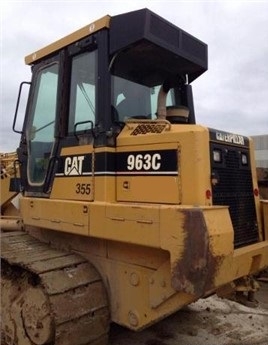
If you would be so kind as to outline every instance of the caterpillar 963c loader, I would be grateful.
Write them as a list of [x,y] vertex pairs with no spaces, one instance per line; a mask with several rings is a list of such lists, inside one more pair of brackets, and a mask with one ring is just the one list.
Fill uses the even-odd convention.
[[21,192],[20,211],[24,226],[23,231],[2,231],[2,331],[5,342],[10,345],[62,345],[107,344],[110,321],[135,330],[141,330],[198,299],[232,287],[236,291],[244,290],[246,298],[252,297],[253,285],[250,277],[268,265],[268,202],[259,200],[252,140],[247,137],[209,128],[196,124],[191,83],[207,70],[207,45],[147,9],[114,16],[106,16],[87,26],[26,57],[26,64],[31,65],[32,73],[24,124],[20,130],[14,117],[14,130],[22,135],[17,153],[20,172],[13,184]]

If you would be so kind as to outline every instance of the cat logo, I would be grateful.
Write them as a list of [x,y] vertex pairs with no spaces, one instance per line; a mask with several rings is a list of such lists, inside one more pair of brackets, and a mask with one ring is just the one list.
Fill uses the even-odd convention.
[[64,175],[67,176],[77,176],[82,175],[82,171],[83,163],[85,156],[74,156],[72,157],[67,157],[65,158],[64,171]]

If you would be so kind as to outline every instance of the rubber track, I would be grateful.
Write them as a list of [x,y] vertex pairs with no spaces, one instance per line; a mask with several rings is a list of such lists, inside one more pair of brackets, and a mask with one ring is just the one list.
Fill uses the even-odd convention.
[[9,232],[5,233],[1,233],[1,261],[9,272],[18,272],[22,276],[27,274],[29,277],[28,281],[32,281],[33,285],[37,285],[43,289],[48,297],[54,321],[54,345],[99,345],[108,343],[109,320],[108,303],[105,290],[99,274],[92,265],[83,258],[75,254],[65,252],[53,249],[47,244],[43,243],[23,232]]

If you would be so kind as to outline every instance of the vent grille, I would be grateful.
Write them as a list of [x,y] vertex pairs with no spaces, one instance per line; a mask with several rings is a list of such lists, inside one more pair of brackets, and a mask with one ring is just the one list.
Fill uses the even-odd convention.
[[[242,163],[241,156],[241,150],[239,147],[235,147],[222,145],[211,145],[211,163],[213,176],[216,176],[219,181],[216,185],[212,187],[214,205],[228,205],[234,230],[234,244],[235,248],[241,247],[258,241],[258,234],[257,221],[253,188],[252,177],[249,160],[249,151],[244,149],[243,154],[247,153],[248,159],[248,164],[244,165]],[[213,162],[213,152],[215,149],[220,151],[222,155],[222,158],[220,162]]]
[[134,136],[139,135],[144,135],[148,133],[161,133],[165,130],[166,126],[166,124],[140,124],[129,134]]

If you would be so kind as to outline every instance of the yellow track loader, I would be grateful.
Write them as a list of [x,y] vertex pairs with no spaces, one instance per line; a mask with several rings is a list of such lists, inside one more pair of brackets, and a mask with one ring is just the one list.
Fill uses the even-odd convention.
[[27,56],[24,61],[32,68],[32,81],[21,83],[21,89],[29,85],[29,96],[22,128],[18,128],[17,111],[14,117],[13,129],[20,134],[16,166],[20,173],[10,179],[10,191],[21,194],[20,211],[24,230],[1,230],[2,331],[4,340],[8,345],[99,345],[108,343],[110,322],[114,322],[138,332],[200,298],[231,288],[251,298],[255,288],[251,276],[268,266],[268,200],[260,202],[252,140],[245,136],[203,126],[196,123],[192,87],[192,82],[207,70],[207,45],[148,9],[143,9],[110,17],[106,16],[55,42]]

